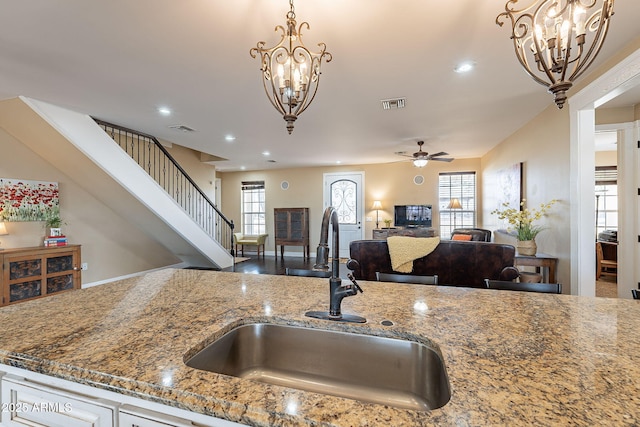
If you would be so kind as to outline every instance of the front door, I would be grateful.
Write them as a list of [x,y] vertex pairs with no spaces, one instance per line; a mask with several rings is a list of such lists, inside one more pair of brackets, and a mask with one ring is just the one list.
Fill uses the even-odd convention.
[[[362,226],[363,212],[363,190],[364,172],[348,172],[346,173],[330,173],[324,174],[324,207],[333,206],[337,211],[340,225],[339,228],[339,257],[344,258],[349,258],[349,245],[351,241],[364,239],[364,230]],[[332,246],[332,239],[329,237],[329,245]]]

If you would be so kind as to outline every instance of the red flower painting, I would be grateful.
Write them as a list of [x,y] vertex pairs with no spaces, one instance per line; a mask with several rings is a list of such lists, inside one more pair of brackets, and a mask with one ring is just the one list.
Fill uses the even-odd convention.
[[48,182],[0,178],[0,220],[11,221],[42,221],[46,220],[48,212],[53,211],[59,211],[59,195],[58,184],[54,182]]

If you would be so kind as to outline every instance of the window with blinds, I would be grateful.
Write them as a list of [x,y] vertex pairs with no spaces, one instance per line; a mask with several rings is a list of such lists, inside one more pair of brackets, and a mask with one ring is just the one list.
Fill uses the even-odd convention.
[[[449,239],[454,228],[463,228],[476,227],[476,172],[450,172],[450,173],[439,173],[439,198],[438,202],[439,208],[440,237],[443,239]],[[451,203],[456,198],[459,202],[459,208],[456,202]]]
[[266,218],[265,195],[265,188],[264,181],[243,181],[241,188],[241,198],[242,232],[246,235],[257,235],[266,233]]
[[617,166],[603,166],[601,167],[596,167],[595,174],[596,219],[596,236],[605,230],[617,230],[618,226],[618,205],[617,182]]

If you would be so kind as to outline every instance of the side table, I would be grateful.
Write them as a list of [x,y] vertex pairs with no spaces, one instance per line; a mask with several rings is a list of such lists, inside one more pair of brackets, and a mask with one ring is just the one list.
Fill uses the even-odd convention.
[[537,254],[532,256],[526,255],[521,255],[516,251],[515,260],[515,266],[531,266],[536,267],[536,272],[540,273],[541,269],[543,269],[542,274],[542,280],[546,283],[557,283],[556,273],[557,271],[558,258],[544,253],[535,253]]

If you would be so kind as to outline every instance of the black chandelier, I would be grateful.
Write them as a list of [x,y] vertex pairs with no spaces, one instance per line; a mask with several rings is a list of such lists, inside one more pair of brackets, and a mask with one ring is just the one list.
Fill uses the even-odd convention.
[[548,91],[553,94],[557,107],[562,108],[567,98],[566,91],[570,89],[574,80],[584,73],[594,60],[599,52],[605,39],[613,11],[614,0],[537,0],[527,7],[516,9],[517,0],[509,0],[505,6],[505,11],[496,17],[496,23],[501,27],[508,16],[511,21],[513,42],[517,58],[528,74],[537,82],[548,87]]
[[293,0],[290,0],[290,10],[286,16],[286,28],[280,25],[276,26],[275,31],[281,31],[281,39],[278,44],[271,48],[265,48],[266,41],[257,42],[257,47],[250,49],[250,55],[254,58],[260,55],[262,66],[263,83],[266,94],[272,104],[282,115],[287,124],[288,134],[292,133],[295,120],[310,104],[314,98],[318,87],[322,60],[331,61],[332,55],[326,51],[325,43],[319,43],[320,52],[312,52],[303,45],[302,38],[302,27],[310,28],[308,23],[303,21],[298,28],[295,18]]

